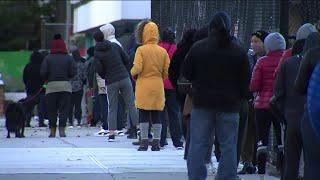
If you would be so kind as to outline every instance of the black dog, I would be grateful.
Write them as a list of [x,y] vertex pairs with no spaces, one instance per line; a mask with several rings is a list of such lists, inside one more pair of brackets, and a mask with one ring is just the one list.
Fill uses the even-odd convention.
[[8,104],[5,114],[6,118],[6,127],[8,132],[7,137],[8,138],[10,138],[10,133],[15,133],[15,137],[22,138],[24,138],[24,131],[27,118],[26,117],[25,109],[24,105],[25,99],[23,99],[18,102],[12,102]]

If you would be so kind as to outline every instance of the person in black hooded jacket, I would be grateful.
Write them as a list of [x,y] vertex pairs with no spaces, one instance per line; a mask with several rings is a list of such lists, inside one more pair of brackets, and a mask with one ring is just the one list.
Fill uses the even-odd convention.
[[104,39],[103,33],[101,31],[97,31],[94,35],[94,38],[96,42],[94,55],[96,59],[101,65],[96,68],[99,75],[106,80],[107,92],[108,97],[109,101],[109,113],[108,117],[110,134],[109,135],[109,141],[115,141],[115,136],[114,131],[117,130],[117,125],[118,99],[118,95],[120,91],[122,97],[125,99],[125,103],[128,109],[130,117],[133,123],[133,128],[136,133],[136,127],[138,123],[138,113],[134,103],[134,94],[132,85],[131,80],[129,74],[129,70],[130,66],[128,62],[129,60],[127,55],[121,47],[115,43],[109,41]]
[[44,83],[44,80],[40,75],[41,64],[44,58],[43,54],[37,51],[35,51],[31,54],[30,58],[30,62],[25,66],[23,73],[23,81],[25,85],[27,96],[31,98],[32,103],[26,103],[28,104],[26,110],[27,118],[26,127],[30,127],[31,116],[35,106],[36,105],[38,104],[39,124],[39,127],[47,127],[44,123],[44,100],[45,92],[43,88],[42,87]]
[[248,97],[249,77],[249,64],[247,54],[237,43],[233,42],[230,34],[231,26],[231,21],[229,15],[224,12],[219,12],[214,15],[209,27],[209,37],[195,43],[190,50],[185,62],[182,75],[192,82],[192,95],[194,107],[191,114],[190,127],[190,147],[187,162],[189,180],[205,180],[207,175],[205,163],[207,154],[210,144],[210,139],[213,134],[216,134],[220,144],[221,154],[216,180],[229,179],[236,179],[237,173],[237,132],[239,120],[239,114],[241,103]]

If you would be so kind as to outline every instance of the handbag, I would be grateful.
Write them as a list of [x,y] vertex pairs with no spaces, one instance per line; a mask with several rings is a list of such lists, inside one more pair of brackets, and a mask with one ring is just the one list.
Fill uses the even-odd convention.
[[180,77],[177,82],[177,87],[178,91],[180,94],[184,94],[185,95],[190,93],[192,88],[192,83],[190,81],[183,77]]

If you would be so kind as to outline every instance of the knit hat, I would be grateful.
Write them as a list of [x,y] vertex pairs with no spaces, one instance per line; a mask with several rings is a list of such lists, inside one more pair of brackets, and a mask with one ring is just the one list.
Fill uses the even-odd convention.
[[258,38],[259,38],[263,43],[266,37],[267,37],[269,33],[265,31],[261,30],[259,30],[255,32],[251,35],[254,36]]
[[280,50],[285,50],[286,46],[286,42],[284,38],[280,33],[276,32],[275,33],[271,33],[265,38],[264,43],[265,49],[267,53],[270,52]]
[[67,53],[67,50],[66,45],[63,39],[62,38],[61,34],[57,33],[59,34],[55,34],[54,36],[54,40],[51,42],[51,46],[50,50],[51,54],[62,53]]
[[315,26],[309,23],[307,23],[303,25],[298,29],[296,36],[296,40],[307,39],[308,35],[312,33],[313,32],[317,32],[317,30]]

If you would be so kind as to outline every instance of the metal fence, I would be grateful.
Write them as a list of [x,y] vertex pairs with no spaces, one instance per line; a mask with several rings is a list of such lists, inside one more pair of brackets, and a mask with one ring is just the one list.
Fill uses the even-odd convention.
[[[281,16],[281,0],[213,0],[209,1],[199,0],[166,0],[162,1],[156,0],[158,1],[152,1],[152,19],[159,24],[160,28],[171,27],[176,30],[177,36],[177,40],[180,40],[184,29],[193,28],[198,28],[210,22],[213,15],[218,11],[222,10],[227,12],[231,16],[233,25],[234,26],[233,33],[239,38],[246,48],[249,46],[249,41],[252,33],[257,30],[262,29],[268,31],[280,31],[281,23],[286,23],[290,20],[295,18],[296,17],[290,19],[290,14],[294,13],[301,17],[296,23],[295,28],[288,32],[294,33],[303,22],[316,22],[320,15],[319,11],[320,7],[320,0],[289,0],[284,8],[288,10],[289,14],[289,19],[282,19],[286,17]],[[288,27],[293,26],[289,22]]]

